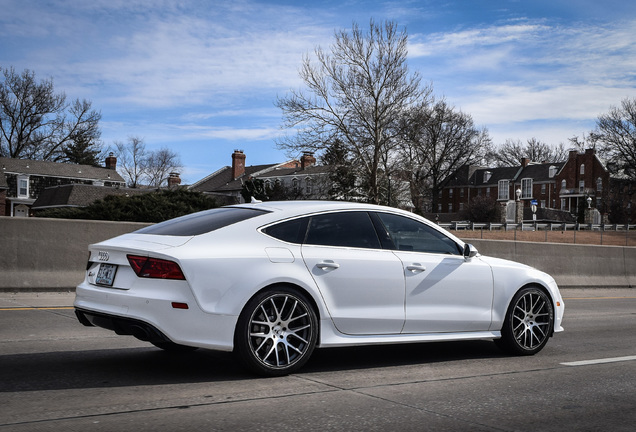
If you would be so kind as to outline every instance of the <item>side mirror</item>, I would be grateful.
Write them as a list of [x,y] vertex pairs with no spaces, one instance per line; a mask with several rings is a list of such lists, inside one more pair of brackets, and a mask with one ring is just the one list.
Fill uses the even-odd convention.
[[464,251],[463,254],[466,259],[475,257],[478,253],[478,250],[471,244],[466,243],[464,247]]

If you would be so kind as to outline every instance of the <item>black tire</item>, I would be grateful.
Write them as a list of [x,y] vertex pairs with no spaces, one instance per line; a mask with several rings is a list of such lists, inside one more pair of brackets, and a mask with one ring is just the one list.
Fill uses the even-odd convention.
[[535,287],[528,287],[520,290],[513,298],[508,308],[501,332],[503,337],[494,341],[500,349],[511,354],[520,355],[533,355],[540,351],[545,345],[553,333],[554,321],[554,309],[550,297],[542,290]]
[[150,342],[155,346],[165,351],[170,352],[189,352],[194,351],[198,349],[198,347],[195,347],[177,344],[172,342]]
[[278,287],[259,293],[248,302],[239,317],[234,338],[234,352],[241,363],[251,371],[263,376],[282,376],[296,371],[304,365],[311,355],[316,345],[318,330],[317,316],[311,304],[304,295],[297,291],[286,287]]

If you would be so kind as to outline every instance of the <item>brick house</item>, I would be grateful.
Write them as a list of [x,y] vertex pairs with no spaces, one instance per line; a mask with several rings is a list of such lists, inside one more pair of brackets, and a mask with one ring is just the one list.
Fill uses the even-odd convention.
[[45,189],[58,186],[80,184],[103,188],[125,188],[125,181],[116,171],[117,159],[111,154],[105,161],[105,167],[96,167],[92,166],[44,161],[17,159],[0,157],[0,216],[7,216],[26,217],[31,215],[33,205]]
[[231,156],[232,166],[226,166],[189,186],[191,190],[202,192],[213,196],[222,204],[234,204],[244,202],[241,193],[244,182],[251,179],[260,179],[264,181],[266,186],[272,187],[276,184],[297,191],[299,195],[305,198],[318,198],[322,196],[320,187],[327,171],[325,167],[315,165],[316,160],[311,153],[304,153],[300,160],[291,160],[282,163],[250,166],[246,165],[246,155],[240,150],[235,150]]
[[593,149],[587,149],[584,154],[580,154],[575,150],[570,151],[568,159],[564,166],[557,175],[555,180],[559,191],[559,201],[558,205],[561,210],[568,211],[574,213],[576,212],[581,202],[586,200],[589,195],[593,200],[592,205],[604,213],[608,210],[604,208],[604,203],[608,202],[609,195],[610,177],[609,172],[602,162],[597,157]]
[[527,210],[535,200],[541,214],[551,213],[549,219],[560,219],[558,212],[547,212],[540,209],[561,211],[568,214],[575,214],[580,204],[586,202],[587,197],[591,197],[595,207],[604,212],[608,197],[610,180],[609,172],[596,155],[595,150],[589,149],[580,155],[576,150],[570,151],[567,161],[556,163],[536,163],[524,158],[520,166],[512,167],[488,168],[473,166],[463,166],[443,182],[437,198],[437,208],[432,210],[438,213],[457,213],[457,218],[470,204],[472,199],[477,196],[490,197],[502,206],[502,223],[515,221],[517,190],[520,194],[519,201]]

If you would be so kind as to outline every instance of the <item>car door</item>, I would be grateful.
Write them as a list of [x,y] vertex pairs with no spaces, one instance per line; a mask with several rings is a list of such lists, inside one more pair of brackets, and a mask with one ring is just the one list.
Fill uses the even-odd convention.
[[330,213],[312,216],[307,227],[307,234],[302,247],[302,254],[306,265],[318,287],[336,328],[342,333],[354,335],[385,334],[399,334],[404,324],[405,316],[405,285],[402,262],[391,251],[382,249],[369,214],[365,212],[350,211]]
[[406,315],[403,333],[458,332],[484,331],[489,329],[492,317],[493,279],[490,266],[478,258],[464,259],[463,252],[457,243],[442,232],[420,221],[403,216],[386,213],[377,213],[393,243],[394,253],[402,263],[406,286]]

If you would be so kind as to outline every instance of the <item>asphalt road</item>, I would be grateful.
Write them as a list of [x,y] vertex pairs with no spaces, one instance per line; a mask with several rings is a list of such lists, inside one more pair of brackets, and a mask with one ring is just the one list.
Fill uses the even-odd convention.
[[69,306],[73,295],[52,294],[0,295],[0,431],[198,431],[313,431],[350,430],[363,431],[460,430],[481,431],[636,431],[636,290],[563,290],[566,301],[565,332],[555,336],[541,353],[532,357],[503,356],[490,341],[319,350],[299,374],[281,378],[255,378],[238,367],[230,356],[203,350],[181,355],[169,354],[129,337],[117,336],[105,330],[80,326]]

